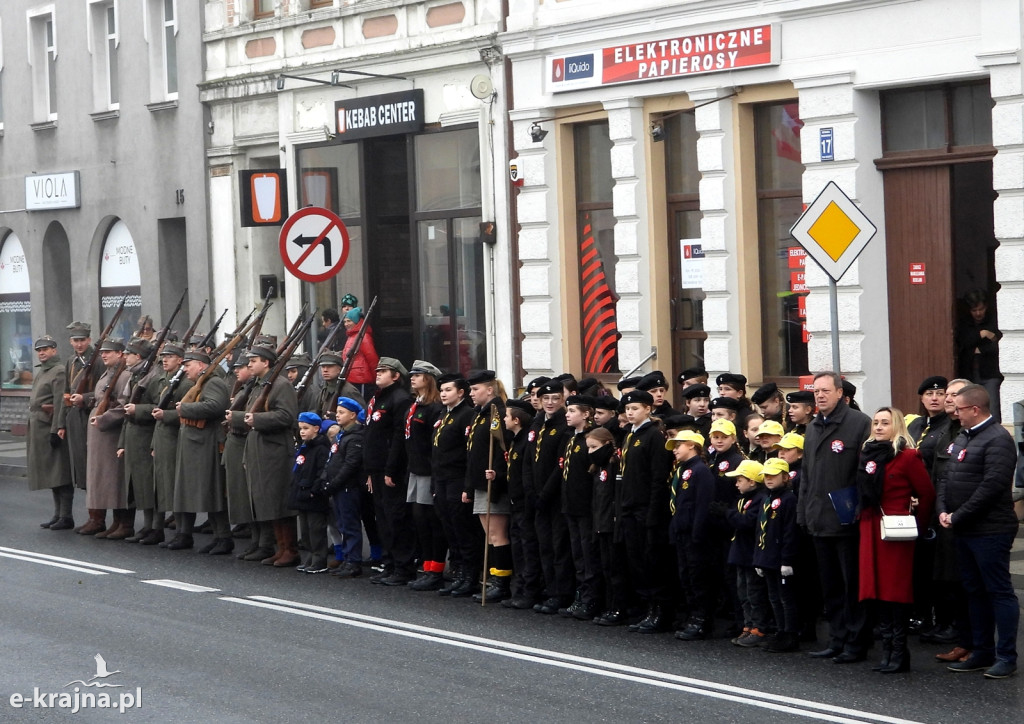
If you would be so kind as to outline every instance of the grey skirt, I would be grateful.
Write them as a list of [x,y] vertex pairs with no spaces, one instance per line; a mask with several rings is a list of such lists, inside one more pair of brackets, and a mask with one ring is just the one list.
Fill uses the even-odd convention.
[[[511,512],[511,505],[509,496],[506,492],[496,501],[491,503],[489,512],[493,515],[509,515]],[[475,490],[473,500],[473,514],[484,515],[487,513],[487,492],[484,490]]]

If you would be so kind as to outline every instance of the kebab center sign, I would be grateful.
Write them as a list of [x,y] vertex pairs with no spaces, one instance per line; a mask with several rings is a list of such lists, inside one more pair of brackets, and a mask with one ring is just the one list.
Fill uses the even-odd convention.
[[559,92],[619,84],[779,64],[780,28],[777,23],[613,46],[549,58],[549,90]]

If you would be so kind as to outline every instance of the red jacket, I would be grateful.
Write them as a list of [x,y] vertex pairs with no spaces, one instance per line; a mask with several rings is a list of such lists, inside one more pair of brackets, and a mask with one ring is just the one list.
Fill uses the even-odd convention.
[[[352,364],[347,381],[353,384],[374,384],[376,380],[376,368],[379,361],[379,356],[375,348],[372,328],[368,328],[363,338],[357,355]],[[347,330],[347,340],[342,355],[343,360],[347,359],[350,354],[359,330],[364,321],[354,325]]]
[[[880,534],[881,514],[877,508],[865,508],[860,512],[859,529],[859,598],[901,603],[913,603],[913,573],[915,541],[882,541]],[[935,490],[919,453],[916,449],[907,448],[901,451],[886,467],[880,508],[887,515],[905,515],[909,513],[910,497],[917,497],[919,502],[915,512],[919,531],[923,535],[930,523],[935,501]]]

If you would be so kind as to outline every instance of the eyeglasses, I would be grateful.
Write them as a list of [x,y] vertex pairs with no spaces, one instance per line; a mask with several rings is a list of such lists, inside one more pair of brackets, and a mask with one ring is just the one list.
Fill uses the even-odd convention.
[[970,406],[958,407],[954,407],[957,412],[974,408],[978,408],[978,406],[976,405],[971,405]]

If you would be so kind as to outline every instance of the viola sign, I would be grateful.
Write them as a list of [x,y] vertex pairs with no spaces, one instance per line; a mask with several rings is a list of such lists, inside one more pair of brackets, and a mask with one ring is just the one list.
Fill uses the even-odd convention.
[[716,72],[779,64],[780,31],[777,25],[768,24],[611,46],[566,56],[548,58],[550,89],[555,92]]
[[30,211],[77,208],[81,206],[79,171],[62,173],[30,175],[25,177],[26,209]]

